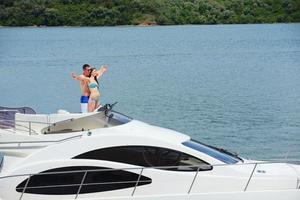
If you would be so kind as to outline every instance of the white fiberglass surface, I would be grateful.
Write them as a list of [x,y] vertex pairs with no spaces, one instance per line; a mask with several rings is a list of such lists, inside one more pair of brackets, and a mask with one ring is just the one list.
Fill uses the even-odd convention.
[[59,133],[63,133],[74,132],[103,128],[111,127],[120,125],[125,124],[131,121],[132,119],[124,115],[114,111],[105,112],[103,111],[104,112],[99,112],[90,115],[77,118],[73,118],[61,121],[54,123],[43,129],[42,128],[42,133],[46,134]]

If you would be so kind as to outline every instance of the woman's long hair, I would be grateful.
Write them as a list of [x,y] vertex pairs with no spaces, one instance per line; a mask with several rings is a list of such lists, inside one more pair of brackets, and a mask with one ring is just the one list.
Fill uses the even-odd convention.
[[[90,68],[90,72],[89,77],[93,76],[92,75],[93,70],[96,70],[96,68]],[[95,75],[94,79],[97,83],[99,85],[98,81],[96,76]]]

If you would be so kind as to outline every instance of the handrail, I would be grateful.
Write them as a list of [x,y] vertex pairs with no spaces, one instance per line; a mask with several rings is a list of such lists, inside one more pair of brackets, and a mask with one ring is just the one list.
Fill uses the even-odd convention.
[[18,122],[27,123],[32,122],[30,123],[44,124],[49,124],[47,125],[52,124],[54,124],[49,122],[34,121],[19,120],[15,120],[5,119],[0,119],[0,122],[11,122],[9,121],[14,122]]
[[188,191],[188,193],[189,195],[191,191],[195,181],[200,169],[200,167],[198,167],[197,170],[197,172],[196,172],[190,187]]
[[19,145],[24,143],[25,144],[29,144],[34,143],[32,144],[39,143],[54,143],[61,142],[72,139],[76,138],[80,138],[84,135],[75,135],[77,136],[73,136],[66,138],[64,138],[60,140],[50,140],[34,141],[24,141],[8,142],[0,142],[0,146],[2,144],[17,144]]
[[87,172],[86,170],[82,179],[78,190],[75,198],[76,200],[81,190],[82,186],[84,183],[85,178],[87,174]]
[[250,182],[250,181],[252,178],[254,173],[257,166],[257,162],[254,166],[250,176],[244,189],[244,191],[246,191]]
[[[17,129],[17,131],[21,131],[28,132],[30,136],[32,133],[37,134],[37,132],[36,131],[32,129],[32,124],[38,124],[49,125],[54,123],[46,122],[34,121],[16,120],[4,119],[0,119],[0,126],[2,130],[7,130],[9,128],[13,128],[13,132],[12,130],[11,132],[15,133]],[[18,123],[28,123],[28,128],[26,125],[20,124]],[[20,127],[26,129],[26,130],[16,128],[16,127]]]
[[[0,120],[0,122],[2,121],[1,127],[4,127],[4,131],[5,130],[9,128],[12,128],[13,126],[14,130],[13,132],[15,133],[16,129],[18,131],[23,131],[28,132],[25,130],[16,128],[16,126],[27,129],[29,134],[33,133],[32,132],[32,131],[36,134],[37,133],[34,129],[33,131],[31,127],[31,125],[33,122],[28,121],[28,127],[24,125],[18,124],[17,125],[16,121],[9,120],[3,121],[5,120]],[[18,122],[20,122],[19,120]],[[4,125],[3,123],[4,121]],[[25,123],[27,123],[26,121]]]
[[[33,174],[32,173],[28,174],[11,175],[7,176],[0,177],[0,181],[2,179],[13,178],[17,177],[28,176],[28,178],[24,186],[25,187],[19,187],[16,189],[22,189],[22,193],[19,199],[20,200],[22,199],[23,195],[26,191],[26,189],[39,189],[57,187],[64,187],[79,186],[76,195],[74,199],[77,199],[80,193],[82,186],[94,185],[117,184],[132,183],[136,183],[130,196],[134,196],[135,191],[139,184],[143,182],[150,182],[146,180],[140,180],[142,175],[145,170],[150,169],[166,169],[184,167],[197,167],[197,171],[195,173],[191,182],[191,184],[186,194],[190,194],[193,185],[195,181],[198,176],[201,167],[205,167],[209,166],[214,167],[224,167],[228,166],[247,165],[254,165],[252,169],[245,187],[246,188],[242,191],[246,191],[249,184],[253,177],[254,172],[257,167],[257,165],[261,165],[273,163],[281,163],[283,162],[265,161],[258,161],[256,162],[241,163],[229,164],[222,164],[208,165],[206,164],[189,166],[183,165],[185,166],[170,166],[148,167],[130,167],[110,169],[102,169],[80,170],[69,171],[53,172],[45,172]],[[108,182],[104,182],[84,183],[86,177],[89,172],[97,172],[110,171],[131,170],[141,170],[138,177],[136,181],[122,181]],[[60,174],[75,173],[79,172],[84,173],[83,177],[80,182],[80,184],[71,184],[57,185],[35,186],[29,186],[30,178],[36,175],[38,176],[41,175]],[[292,162],[295,161],[299,162],[299,160],[292,160]]]
[[133,191],[131,195],[132,196],[133,196],[137,187],[139,182],[141,182],[140,179],[142,175],[144,169],[142,168],[137,180]]
[[[295,159],[297,160],[290,160],[282,162],[278,160],[279,161],[265,161],[249,162],[245,163],[223,164],[218,164],[208,165],[206,164],[196,165],[170,166],[166,166],[146,167],[126,167],[122,168],[106,169],[100,169],[80,170],[67,171],[51,172],[45,172],[32,174],[32,173],[19,174],[15,175],[4,176],[0,177],[0,179],[15,177],[32,175],[42,175],[61,174],[71,173],[88,172],[94,172],[111,171],[130,170],[139,170],[144,169],[142,170],[153,169],[159,169],[157,170],[164,169],[171,169],[183,167],[189,167],[198,168],[210,166],[212,167],[233,166],[250,165],[261,164],[265,164],[284,163],[295,162],[300,162],[300,160]],[[81,135],[76,136],[80,138]]]
[[[79,186],[80,187],[79,189],[83,187],[81,186],[94,185],[99,185],[116,184],[132,183],[136,183],[138,181],[123,181],[107,182],[91,183],[83,183],[81,180],[81,183],[75,184],[68,184],[52,185],[40,186],[36,186],[26,187],[26,189],[38,189],[42,188],[65,187]],[[144,182],[150,182],[147,180],[140,180],[139,183]],[[23,187],[19,187],[16,189],[22,189],[22,191],[25,187],[25,186]],[[81,191],[78,191],[78,196],[80,192]],[[82,180],[84,180],[83,178]]]
[[27,186],[31,177],[31,176],[30,174],[26,182],[25,186],[22,191],[22,193],[19,199],[20,200],[21,200],[23,196],[25,191],[26,191]]
[[[38,132],[34,130],[29,130],[31,129],[25,126],[23,127],[28,130],[25,130],[20,128],[16,128],[10,129],[12,127],[7,126],[7,127],[3,129],[3,128],[1,129],[0,127],[1,131],[5,131],[10,132],[14,134],[16,133],[16,131],[29,133],[29,135],[34,134],[32,133],[37,134],[38,134]],[[4,127],[3,125],[0,126]]]
[[12,110],[6,109],[0,109],[0,112],[19,112],[19,110],[15,109],[10,109]]

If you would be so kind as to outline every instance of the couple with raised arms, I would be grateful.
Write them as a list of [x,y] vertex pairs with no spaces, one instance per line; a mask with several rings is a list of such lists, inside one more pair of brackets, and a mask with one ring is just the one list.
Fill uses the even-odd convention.
[[84,113],[88,112],[92,112],[96,110],[100,107],[101,107],[100,101],[100,97],[99,84],[97,79],[103,75],[107,70],[107,66],[101,66],[101,67],[98,71],[96,68],[92,68],[89,64],[84,64],[82,68],[84,70],[83,71],[82,75],[77,76],[75,73],[71,73],[71,76],[76,80],[80,81],[81,96],[80,100],[81,104],[81,112]]

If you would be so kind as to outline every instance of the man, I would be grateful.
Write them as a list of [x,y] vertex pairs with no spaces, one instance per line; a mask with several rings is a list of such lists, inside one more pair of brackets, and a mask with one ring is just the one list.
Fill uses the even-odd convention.
[[73,72],[71,75],[74,79],[80,81],[81,96],[80,100],[81,106],[81,112],[83,113],[87,113],[88,111],[88,104],[90,93],[89,86],[88,88],[88,83],[85,78],[89,76],[90,75],[90,71],[91,67],[87,64],[84,64],[82,68],[83,70],[83,71],[82,75],[76,76]]

